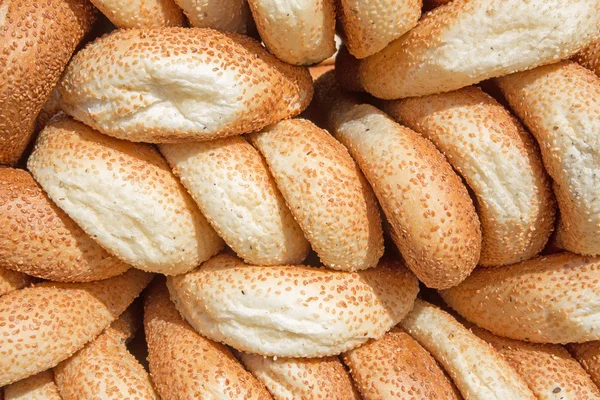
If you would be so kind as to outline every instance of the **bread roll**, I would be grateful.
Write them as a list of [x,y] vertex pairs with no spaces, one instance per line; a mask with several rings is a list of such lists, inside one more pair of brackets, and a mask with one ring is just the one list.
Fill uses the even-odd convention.
[[591,43],[579,53],[576,55],[575,60],[582,65],[587,68],[596,73],[596,75],[600,75],[600,39],[597,39]]
[[415,132],[396,123],[384,113],[374,107],[341,95],[331,72],[317,80],[315,105],[326,114],[328,128],[348,149],[368,179],[390,224],[392,237],[409,267],[425,285],[434,288],[446,288],[458,284],[473,270],[479,258],[481,245],[481,235],[478,218],[466,188],[445,158],[432,143]]
[[95,19],[95,8],[86,0],[43,0],[39,1],[5,0],[0,5],[0,165],[14,165],[22,155],[34,131],[36,118],[60,77],[62,72],[79,42],[89,30]]
[[418,291],[417,279],[399,262],[382,260],[378,267],[355,273],[334,271],[311,267],[299,266],[264,267],[247,265],[232,255],[221,253],[188,274],[169,277],[168,284],[172,298],[180,312],[197,331],[210,339],[227,344],[239,350],[262,355],[282,357],[319,357],[338,354],[356,347],[372,338],[378,339],[409,312]]
[[196,202],[205,216],[218,233],[236,253],[248,263],[259,265],[273,265],[302,263],[311,247],[293,217],[268,170],[267,166],[259,152],[242,137],[237,136],[210,141],[185,144],[163,144],[159,148]]
[[364,400],[392,399],[418,400],[441,399],[462,399],[451,382],[430,354],[405,332],[398,328],[394,328],[378,340],[372,340],[358,348],[344,353],[343,360],[349,368],[353,378]]
[[346,149],[327,132],[319,128],[307,120],[295,119],[280,122],[267,128],[260,133],[251,135],[250,140],[265,158],[271,172],[292,213],[304,231],[309,241],[323,263],[330,268],[346,271],[361,270],[376,266],[379,259],[383,253],[383,234],[381,228],[381,220],[376,199],[367,182]]
[[74,282],[84,282],[104,279],[118,275],[130,268],[128,264],[110,255],[87,235],[83,230],[49,199],[27,171],[9,168],[0,168],[0,267],[22,272],[36,277],[55,281]]
[[312,358],[274,358],[240,352],[240,358],[245,367],[264,384],[276,400],[293,400],[297,399],[312,400],[326,399],[331,400],[359,400],[360,398],[354,387],[351,379],[338,357]]
[[534,400],[536,398],[523,380],[503,357],[490,345],[476,336],[457,321],[454,317],[435,306],[421,300],[417,300],[411,313],[401,322],[400,326],[432,354],[450,376],[460,391],[463,397],[470,400],[509,399],[513,400],[522,399]]
[[132,325],[136,317],[127,310],[100,335],[72,356],[55,367],[55,379],[63,400],[74,400],[98,398],[107,399],[125,399],[134,394],[136,400],[160,400],[155,392],[148,374],[144,368],[128,350],[125,343],[130,337],[135,329]]
[[360,59],[374,54],[386,47],[390,42],[398,38],[411,29],[416,25],[421,15],[422,0],[404,0],[400,1],[394,0],[340,0],[338,13],[342,29],[344,33],[348,49],[351,54]]
[[171,301],[163,281],[153,283],[148,292],[145,303],[144,324],[149,353],[148,358],[151,375],[157,391],[163,400],[196,399],[217,399],[262,400],[271,398],[265,387],[248,372],[243,367],[235,358],[227,347],[209,340],[201,336],[187,323],[182,319]]
[[122,275],[104,280],[90,283],[61,283],[45,282],[31,288],[26,288],[0,297],[0,354],[6,355],[0,358],[0,387],[53,367],[70,356],[95,337],[122,313],[148,283],[152,275],[131,268]]
[[554,189],[558,202],[560,214],[556,238],[558,245],[569,251],[586,255],[600,255],[600,198],[597,194],[600,189],[600,135],[600,79],[593,73],[573,62],[563,62],[500,78],[497,82],[511,106],[528,127],[536,138],[540,145],[545,166],[554,182]]
[[469,321],[500,336],[538,343],[558,343],[583,342],[600,339],[600,332],[597,328],[597,322],[600,311],[600,289],[596,281],[600,279],[600,260],[568,253],[559,253],[526,261],[501,268],[479,269],[459,285],[441,292],[443,299],[454,309]]
[[556,0],[534,1],[510,0],[456,0],[425,15],[414,29],[376,54],[365,59],[360,68],[360,78],[366,90],[374,96],[385,99],[393,99],[426,95],[454,90],[488,79],[552,63],[573,55],[595,38],[599,37],[600,5],[597,0]]
[[2,296],[9,293],[23,288],[29,285],[33,282],[33,278],[30,276],[25,274],[0,267],[0,296]]
[[54,381],[54,375],[52,369],[50,369],[11,384],[5,387],[5,400],[63,400]]
[[155,27],[184,26],[185,20],[182,11],[173,0],[91,0],[94,5],[118,28],[148,28]]
[[[220,32],[211,29],[163,28],[148,30],[120,30],[98,39],[77,54],[69,65],[61,82],[62,110],[105,134],[124,139],[156,143],[206,140],[259,130],[267,125],[298,114],[308,106],[312,96],[312,81],[307,69],[286,65],[268,53],[257,41],[241,35]],[[144,60],[142,68],[140,59]]]
[[600,399],[600,391],[585,371],[563,346],[552,344],[537,344],[518,341],[500,337],[480,328],[475,327],[471,330],[478,336],[489,343],[502,354],[511,366],[521,375],[535,395],[540,400],[552,400],[556,399],[569,400],[587,400]]
[[600,387],[600,341],[591,341],[584,343],[573,343],[567,346],[569,350],[574,357],[588,373],[595,384]]
[[223,31],[230,31],[245,34],[252,20],[250,11],[246,0],[174,0],[181,7],[188,18],[192,26],[200,28],[211,28]]
[[55,119],[40,134],[34,151],[28,160],[28,168],[53,201],[81,226],[83,230],[101,245],[122,260],[140,269],[167,274],[185,273],[218,252],[224,244],[200,212],[192,199],[172,174],[167,163],[157,150],[149,145],[127,142],[102,135],[81,123],[63,116]]
[[431,140],[468,184],[474,193],[482,229],[482,248],[479,264],[486,266],[507,265],[534,257],[544,248],[553,229],[556,204],[547,173],[544,169],[538,147],[534,139],[510,113],[495,100],[477,87],[468,87],[451,92],[415,98],[383,102],[382,109],[397,121]]
[[261,38],[270,52],[280,59],[287,63],[297,65],[308,65],[318,63],[328,58],[335,53],[335,0],[313,0],[293,1],[271,0],[248,0],[249,4]]

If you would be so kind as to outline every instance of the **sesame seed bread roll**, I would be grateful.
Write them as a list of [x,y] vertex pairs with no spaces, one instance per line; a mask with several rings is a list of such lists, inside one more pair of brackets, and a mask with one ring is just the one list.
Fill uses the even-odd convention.
[[558,343],[583,342],[600,339],[600,332],[597,328],[597,322],[600,311],[600,287],[596,284],[600,277],[600,260],[570,253],[559,253],[526,261],[501,268],[478,269],[459,285],[440,292],[446,303],[469,321],[500,336],[538,343]]
[[90,29],[95,19],[96,11],[88,0],[41,0],[37,1],[5,0],[0,5],[0,165],[15,165],[25,150],[34,132],[37,117],[59,79],[61,74],[79,43]]
[[348,366],[353,379],[364,400],[394,399],[417,400],[444,399],[462,399],[453,384],[431,355],[409,335],[398,328],[394,328],[380,339],[370,341],[360,347],[343,354],[344,363]]
[[72,218],[88,234],[108,251],[131,265],[147,271],[168,274],[178,274],[185,273],[221,250],[224,244],[208,223],[184,188],[173,175],[167,163],[157,150],[148,144],[126,142],[103,135],[79,122],[63,116],[53,120],[40,134],[34,150],[28,161],[28,168],[50,198]]
[[543,249],[553,229],[556,205],[549,178],[543,166],[538,147],[534,139],[506,109],[490,96],[477,87],[468,87],[451,92],[415,98],[383,102],[382,109],[398,122],[417,132],[434,143],[454,168],[465,180],[475,195],[477,209],[482,229],[482,248],[479,264],[485,266],[507,265],[534,257]]
[[453,316],[433,305],[421,300],[417,299],[413,309],[399,325],[426,349],[441,365],[450,376],[465,399],[472,400],[486,400],[525,399],[532,400],[536,398],[525,382],[510,365],[499,352],[483,340],[479,338],[457,321]]
[[148,345],[148,358],[150,372],[157,391],[163,400],[200,399],[231,400],[229,399],[249,400],[253,399],[262,400],[271,398],[264,385],[243,368],[226,346],[211,341],[199,335],[189,324],[184,321],[169,298],[169,294],[162,280],[152,284],[146,295],[144,318],[145,333]]
[[199,28],[162,28],[142,30],[118,30],[93,42],[75,56],[67,68],[60,85],[63,110],[88,125],[108,135],[137,142],[165,143],[207,140],[259,130],[265,126],[298,114],[307,107],[312,97],[312,80],[306,68],[290,66],[278,60],[253,39],[240,35]]
[[367,92],[381,99],[394,99],[432,94],[454,90],[492,78],[556,62],[575,54],[592,40],[600,36],[598,25],[600,21],[600,3],[596,0],[556,0],[534,1],[510,0],[456,0],[434,10],[424,16],[414,29],[379,52],[363,61],[360,68],[360,79]]
[[117,28],[146,28],[157,27],[184,26],[185,20],[182,11],[173,0],[130,0],[126,1],[118,0],[90,0]]
[[304,119],[296,119],[282,121],[265,129],[260,133],[249,135],[250,141],[263,155],[276,182],[292,213],[324,265],[333,269],[348,271],[362,270],[376,266],[383,253],[383,236],[379,211],[376,199],[369,185],[344,146],[338,142],[326,131]]
[[560,215],[556,237],[557,244],[563,249],[576,253],[587,255],[600,255],[600,198],[597,194],[600,189],[600,136],[600,79],[593,73],[573,62],[563,62],[508,76],[496,80],[513,109],[524,122],[540,144],[544,164],[554,183],[554,191],[559,205]]
[[295,65],[308,65],[318,63],[332,56],[335,52],[335,0],[310,0],[296,1],[274,0],[247,0],[253,17],[262,40],[269,51],[284,62]]
[[500,337],[480,328],[472,327],[473,333],[492,345],[522,377],[539,400],[587,400],[600,399],[600,391],[585,371],[563,346],[555,344],[541,344],[529,343]]
[[218,233],[235,252],[249,264],[262,265],[275,265],[300,263],[305,259],[310,249],[310,245],[290,212],[271,175],[265,162],[258,151],[242,137],[236,136],[212,141],[183,144],[162,144],[160,149],[183,184],[188,190],[210,223]]
[[573,356],[588,373],[595,384],[600,388],[600,341],[592,341],[584,343],[573,343],[566,346]]
[[357,58],[361,59],[374,54],[386,47],[389,43],[406,33],[416,25],[421,15],[422,0],[377,0],[373,1],[357,0],[340,0],[338,13],[341,26],[345,36],[346,45],[350,53]]
[[50,369],[11,384],[4,388],[5,393],[4,398],[6,400],[63,400],[60,394],[57,386],[54,381],[54,372]]
[[130,266],[117,258],[110,255],[84,232],[79,226],[51,201],[35,181],[29,172],[20,169],[0,168],[0,267],[22,272],[40,278],[54,281],[75,282],[85,282],[109,278],[125,272]]
[[596,40],[592,42],[585,48],[579,53],[575,56],[575,60],[582,65],[587,68],[594,72],[596,75],[600,75],[600,39],[596,39]]
[[30,285],[34,280],[32,277],[23,273],[0,267],[0,297],[11,292],[21,289]]
[[128,350],[126,346],[126,342],[132,334],[134,329],[132,322],[135,316],[130,314],[129,308],[99,336],[72,356],[55,367],[55,379],[63,400],[74,400],[100,398],[111,399],[125,399],[135,393],[135,400],[160,400],[154,390],[149,375],[144,368]]
[[360,400],[359,396],[350,377],[338,357],[310,358],[274,358],[240,352],[239,357],[246,368],[264,384],[276,400],[293,400],[297,399],[312,400],[326,399],[331,400]]
[[30,288],[19,290],[0,297],[0,354],[6,355],[0,358],[0,387],[53,367],[69,357],[99,334],[123,312],[149,282],[152,275],[132,268],[121,275],[104,280],[88,283],[63,283],[45,282]]
[[250,266],[232,255],[221,253],[186,275],[169,277],[168,284],[171,296],[179,311],[196,330],[210,339],[227,344],[241,351],[267,356],[288,357],[320,357],[338,354],[356,347],[371,338],[378,339],[409,312],[418,291],[417,279],[398,261],[382,260],[378,267],[354,273],[336,271],[304,266],[282,266],[272,267]]
[[246,0],[174,0],[189,19],[190,23],[193,27],[204,28],[211,28],[222,31],[236,32],[246,34],[252,19],[249,7]]
[[328,128],[348,149],[369,181],[390,224],[392,237],[408,266],[426,286],[437,289],[452,287],[466,278],[476,265],[480,255],[481,243],[480,225],[473,203],[465,186],[445,158],[430,141],[413,131],[396,123],[383,112],[368,104],[361,104],[356,100],[341,94],[332,74],[328,73],[320,78],[316,85],[317,94],[315,103],[326,115]]

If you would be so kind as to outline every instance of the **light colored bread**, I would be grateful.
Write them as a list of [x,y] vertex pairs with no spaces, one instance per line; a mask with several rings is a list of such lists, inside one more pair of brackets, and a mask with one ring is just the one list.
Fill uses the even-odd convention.
[[358,348],[343,354],[343,358],[360,392],[362,399],[367,400],[391,399],[414,400],[423,400],[438,399],[457,400],[462,399],[452,383],[430,354],[405,332],[398,328],[394,328],[378,340],[372,340]]
[[372,338],[378,339],[409,312],[418,291],[417,279],[399,262],[384,260],[377,267],[355,273],[335,271],[305,266],[264,267],[247,265],[232,255],[222,253],[188,274],[168,278],[168,284],[171,295],[179,311],[198,332],[213,340],[227,344],[241,351],[269,356],[286,357],[318,357],[334,355],[356,347]]
[[289,210],[272,177],[265,162],[258,151],[242,137],[237,136],[210,141],[184,144],[163,144],[159,148],[173,168],[174,173],[179,177],[211,224],[219,234],[236,253],[248,263],[259,265],[276,265],[300,263],[305,259],[310,249],[309,243]]
[[98,398],[103,399],[126,399],[135,394],[135,400],[160,400],[154,390],[148,374],[144,368],[128,350],[125,343],[133,332],[132,321],[133,316],[126,311],[101,334],[72,356],[55,367],[55,379],[63,400],[77,400]]
[[297,65],[308,65],[318,63],[328,58],[335,53],[335,0],[310,0],[296,1],[274,0],[248,0],[249,5],[261,38],[270,52],[280,59],[287,63]]
[[537,344],[518,341],[497,336],[481,328],[473,327],[472,331],[479,337],[492,345],[522,377],[539,400],[591,400],[600,399],[600,391],[585,371],[563,346],[554,344]]
[[386,47],[389,43],[403,35],[416,25],[421,15],[422,0],[340,0],[338,13],[347,48],[352,55],[360,59],[374,54]]
[[539,142],[545,166],[553,180],[560,213],[556,239],[559,246],[572,252],[588,255],[600,255],[600,198],[598,194],[600,187],[600,135],[600,79],[593,73],[573,62],[563,62],[500,78],[497,82],[510,104]]
[[573,343],[568,345],[568,349],[574,357],[588,373],[595,384],[600,388],[600,341],[591,341],[584,343]]
[[[258,42],[245,36],[208,29],[192,28],[162,28],[149,30],[119,30],[95,41],[77,54],[69,65],[61,82],[60,90],[63,110],[88,125],[106,134],[127,140],[157,143],[206,140],[259,130],[267,125],[298,114],[308,106],[312,96],[312,80],[307,69],[284,64],[266,51]],[[144,60],[142,69],[140,59]]]
[[471,322],[498,335],[514,339],[540,343],[559,343],[582,342],[600,339],[600,332],[597,328],[597,323],[600,312],[600,289],[596,281],[600,279],[600,260],[568,253],[561,253],[542,257],[499,268],[478,269],[459,285],[441,292],[442,298],[455,310]]
[[360,400],[359,396],[350,377],[338,357],[310,358],[275,358],[245,353],[240,353],[239,357],[246,368],[264,384],[276,400],[293,400],[297,399],[310,400],[326,399],[331,400]]
[[200,28],[211,28],[223,31],[236,32],[246,34],[252,19],[248,4],[245,0],[175,0],[188,18],[192,26]]
[[4,400],[63,400],[54,381],[54,375],[52,370],[50,369],[11,384],[4,388],[5,393]]
[[62,72],[79,42],[90,29],[95,19],[95,8],[86,0],[46,0],[38,1],[4,0],[0,5],[0,165],[14,165],[22,155],[34,131],[36,118],[60,77]]
[[157,391],[163,400],[198,399],[216,399],[263,400],[271,398],[265,387],[248,372],[235,358],[227,347],[209,340],[201,336],[187,323],[182,319],[171,301],[163,280],[152,284],[146,296],[144,319],[145,332],[148,345],[148,358],[151,375]]
[[81,226],[99,244],[122,260],[140,269],[167,274],[180,274],[188,271],[218,252],[223,247],[223,242],[202,215],[191,197],[173,175],[167,163],[157,150],[150,145],[123,141],[103,135],[75,120],[63,116],[53,120],[40,134],[34,150],[28,161],[28,168],[53,201]]
[[326,114],[327,124],[330,130],[348,149],[369,181],[390,224],[392,237],[409,267],[425,285],[434,288],[446,288],[458,284],[472,271],[479,259],[481,244],[481,233],[478,218],[466,188],[449,163],[431,142],[410,129],[399,125],[381,111],[368,104],[361,104],[356,100],[341,94],[331,72],[317,80],[315,105]]
[[360,79],[366,90],[374,96],[385,99],[393,99],[425,95],[454,90],[488,79],[552,63],[573,55],[595,38],[599,37],[600,5],[597,0],[556,0],[534,1],[510,0],[456,0],[425,15],[414,29],[379,52],[363,61],[360,68]]
[[507,265],[534,257],[543,249],[553,229],[556,205],[549,177],[544,169],[538,147],[534,139],[506,109],[490,96],[477,87],[468,87],[451,92],[415,98],[382,102],[382,109],[398,122],[412,129],[433,142],[454,168],[465,180],[473,192],[482,229],[482,248],[479,264],[486,266]]
[[383,253],[383,236],[379,211],[376,199],[372,190],[346,149],[328,133],[307,120],[294,119],[282,121],[265,129],[260,133],[249,135],[250,141],[264,156],[271,172],[292,213],[302,228],[309,241],[323,263],[330,268],[347,271],[363,270],[375,266]]
[[117,28],[148,28],[157,27],[184,26],[185,20],[182,11],[173,0],[90,0]]
[[582,65],[587,68],[594,72],[596,75],[600,75],[600,39],[597,39],[591,43],[579,53],[575,56],[575,60]]
[[22,272],[36,277],[55,281],[82,282],[104,279],[118,275],[130,268],[128,264],[110,255],[87,235],[83,230],[49,199],[27,171],[9,168],[0,168],[0,267]]
[[11,292],[21,289],[30,285],[34,280],[31,276],[15,271],[7,269],[0,267],[0,297]]
[[104,280],[90,283],[61,283],[45,282],[31,288],[26,288],[0,297],[0,354],[4,355],[0,360],[0,386],[17,381],[55,366],[60,362],[68,358],[99,334],[120,315],[150,281],[151,275],[135,269],[130,269],[122,275]]
[[534,400],[536,398],[521,377],[500,354],[490,345],[475,335],[457,321],[454,317],[435,306],[424,301],[417,299],[413,309],[399,325],[424,347],[439,362],[455,383],[464,398],[470,400],[509,399],[513,400],[522,399]]

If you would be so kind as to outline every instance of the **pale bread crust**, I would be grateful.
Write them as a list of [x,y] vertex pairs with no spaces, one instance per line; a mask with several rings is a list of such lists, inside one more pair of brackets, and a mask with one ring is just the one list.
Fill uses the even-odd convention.
[[176,26],[184,26],[185,20],[182,11],[173,0],[90,0],[117,28],[146,28]]
[[4,388],[4,400],[64,400],[59,393],[58,388],[54,381],[54,375],[52,369],[50,369],[13,383]]

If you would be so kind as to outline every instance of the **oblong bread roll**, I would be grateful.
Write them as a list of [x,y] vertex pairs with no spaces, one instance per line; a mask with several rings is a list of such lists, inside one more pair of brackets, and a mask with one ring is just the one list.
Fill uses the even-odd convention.
[[381,219],[376,199],[372,190],[346,149],[328,133],[307,120],[295,119],[282,121],[265,129],[261,132],[249,136],[251,142],[263,155],[276,182],[292,213],[302,228],[309,241],[323,263],[330,268],[347,271],[363,270],[375,266],[383,253],[383,235],[381,227]]
[[45,282],[33,287],[16,291],[0,297],[0,354],[5,354],[0,359],[0,387],[53,367],[76,352],[99,334],[123,312],[149,282],[152,275],[135,269],[131,269],[121,275],[104,280],[90,283],[61,283]]
[[399,325],[424,347],[442,366],[452,379],[465,399],[482,400],[527,399],[532,400],[536,398],[521,377],[500,354],[490,345],[472,333],[449,314],[435,306],[424,301],[417,299],[413,309]]
[[592,42],[585,48],[575,56],[575,60],[582,65],[587,68],[594,72],[595,74],[600,76],[600,39],[597,39]]
[[242,137],[237,136],[210,141],[182,144],[162,144],[159,149],[173,168],[173,172],[178,176],[215,230],[238,255],[248,263],[258,265],[271,265],[294,264],[302,262],[311,248],[287,206],[272,177],[265,162],[258,151]]
[[[300,113],[308,106],[312,96],[312,80],[306,68],[290,66],[278,60],[253,39],[240,35],[199,28],[161,28],[142,30],[118,30],[93,42],[75,56],[66,70],[60,85],[60,92],[64,111],[105,134],[123,139],[155,143],[207,140],[259,130],[265,126]],[[140,59],[145,60],[141,69]]]
[[169,277],[168,284],[171,296],[180,312],[197,331],[210,339],[227,344],[241,351],[269,356],[286,357],[319,357],[338,354],[356,347],[371,338],[379,338],[409,312],[418,291],[417,279],[399,262],[382,260],[378,267],[354,273],[336,271],[304,266],[284,266],[272,267],[250,266],[230,254],[223,253],[214,257],[195,270],[185,275]]
[[157,150],[148,144],[126,142],[103,135],[79,122],[63,116],[53,120],[40,134],[34,150],[28,161],[28,168],[53,201],[81,226],[83,230],[107,250],[129,264],[146,271],[173,274],[185,273],[218,252],[224,244],[199,210],[191,197],[173,175],[167,163]]
[[522,377],[539,400],[586,400],[600,399],[600,391],[591,378],[581,366],[569,353],[563,346],[555,344],[537,344],[514,340],[497,336],[481,328],[473,327],[472,331],[479,337],[492,345]]
[[118,275],[130,268],[130,266],[107,252],[84,232],[73,220],[51,201],[27,171],[9,168],[0,168],[0,267],[22,272],[36,277],[54,281],[75,282],[84,282],[104,279]]
[[507,265],[534,257],[544,248],[553,229],[556,205],[549,178],[543,166],[538,147],[534,139],[506,109],[490,96],[477,87],[468,87],[451,92],[415,98],[382,102],[382,109],[398,122],[414,130],[433,142],[454,168],[465,180],[475,194],[477,209],[482,229],[482,248],[479,264],[486,266]]
[[496,80],[511,106],[536,138],[540,146],[545,166],[553,180],[560,213],[556,237],[557,244],[562,248],[576,253],[588,255],[600,255],[600,198],[597,194],[600,189],[600,136],[600,79],[595,74],[573,62],[562,62],[557,64],[547,66],[501,78]]
[[199,398],[216,399],[262,400],[271,398],[265,387],[238,362],[226,346],[209,340],[201,336],[186,322],[182,318],[169,298],[169,294],[162,280],[152,284],[147,293],[145,302],[144,323],[146,338],[148,345],[148,357],[150,372],[157,391],[163,400],[173,400]]
[[434,288],[446,288],[456,285],[469,275],[479,260],[481,244],[481,233],[478,219],[473,203],[465,186],[445,158],[432,143],[415,132],[394,122],[389,116],[372,106],[342,95],[335,83],[332,72],[320,77],[316,84],[316,106],[325,113],[328,128],[348,149],[369,181],[390,224],[392,237],[408,266],[425,285]]
[[25,150],[33,134],[37,117],[77,46],[90,29],[95,19],[96,11],[88,0],[29,1],[15,0],[4,0],[0,6],[0,86],[0,165],[15,165]]
[[243,34],[247,33],[252,17],[246,0],[174,0],[184,12],[193,27],[204,28],[211,28],[223,31],[237,32]]
[[292,1],[270,0],[247,0],[261,38],[270,52],[280,59],[287,63],[295,65],[308,65],[318,63],[332,56],[335,52],[335,0],[314,0]]
[[111,324],[103,333],[72,356],[55,367],[55,379],[63,400],[74,400],[98,398],[113,399],[125,399],[135,393],[135,400],[159,400],[148,374],[144,368],[128,350],[125,343],[134,328],[131,325],[133,316],[126,311],[119,318]]
[[597,325],[600,308],[600,289],[596,281],[600,279],[600,260],[569,253],[560,253],[533,259],[501,268],[478,269],[459,285],[441,292],[442,298],[455,310],[469,321],[500,336],[538,343],[558,343],[583,342],[600,339],[600,331]]
[[310,358],[278,358],[266,357],[241,352],[239,356],[244,366],[265,385],[275,400],[293,400],[297,399],[312,400],[326,399],[333,400],[360,400],[359,396],[350,377],[338,357]]
[[407,0],[403,1],[387,0],[340,0],[338,14],[341,27],[344,33],[346,46],[351,54],[360,59],[375,54],[384,48],[391,42],[406,33],[416,25],[421,15],[422,0]]
[[396,327],[377,340],[372,340],[357,348],[343,354],[344,363],[348,366],[353,379],[360,392],[362,399],[367,400],[389,399],[420,400],[438,399],[457,400],[462,399],[453,384],[431,355],[408,334]]
[[61,396],[57,386],[54,380],[54,372],[50,369],[13,383],[4,388],[4,400],[65,400]]
[[567,348],[573,356],[588,373],[595,384],[600,388],[600,341],[591,341],[584,343],[575,343],[569,344]]
[[433,10],[422,18],[414,29],[379,52],[363,61],[360,68],[360,79],[366,90],[377,98],[391,99],[426,95],[454,90],[492,78],[555,62],[573,55],[595,38],[599,37],[600,5],[596,0],[556,0],[534,1],[510,0],[458,0]]
[[23,288],[30,285],[34,281],[33,277],[30,276],[23,273],[0,267],[0,296],[2,296],[9,293]]
[[185,20],[182,11],[173,0],[130,0],[126,1],[118,0],[90,0],[117,28],[148,28],[157,27],[184,26]]

